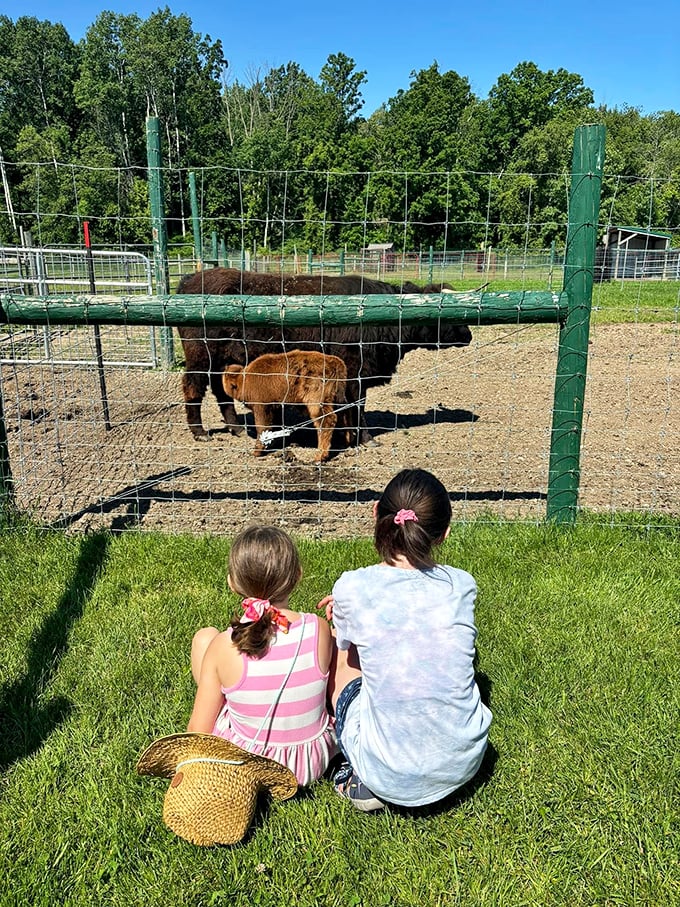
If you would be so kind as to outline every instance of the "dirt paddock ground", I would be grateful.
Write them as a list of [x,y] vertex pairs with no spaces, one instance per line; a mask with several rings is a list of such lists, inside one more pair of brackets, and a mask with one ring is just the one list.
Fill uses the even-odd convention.
[[[366,414],[374,445],[338,451],[325,465],[313,464],[315,433],[302,429],[260,458],[253,457],[252,419],[249,432],[235,438],[223,431],[216,402],[209,392],[203,404],[204,423],[212,433],[209,442],[195,442],[185,424],[179,372],[107,366],[106,381],[111,430],[104,427],[98,374],[90,367],[38,365],[2,365],[2,388],[15,494],[19,508],[46,524],[57,524],[72,531],[133,528],[178,532],[230,534],[252,521],[278,523],[300,536],[348,537],[371,533],[371,503],[394,473],[405,466],[421,466],[436,472],[450,491],[455,519],[464,521],[481,513],[536,521],[544,518],[557,344],[557,326],[477,327],[470,348],[407,354],[390,384],[368,392]],[[580,506],[615,521],[627,510],[676,515],[680,512],[680,331],[677,324],[596,325],[592,328],[582,448]]]

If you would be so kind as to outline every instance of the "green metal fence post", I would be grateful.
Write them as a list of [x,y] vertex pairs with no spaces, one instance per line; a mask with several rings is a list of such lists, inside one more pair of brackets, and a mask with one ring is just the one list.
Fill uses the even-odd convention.
[[344,248],[340,250],[339,257],[339,273],[342,277],[345,273],[345,252]]
[[433,246],[430,246],[429,249],[428,272],[428,283],[431,284],[433,283],[434,253]]
[[211,233],[211,259],[214,267],[218,265],[218,236],[217,231],[212,230]]
[[190,199],[192,219],[192,225],[194,252],[197,270],[201,270],[203,261],[202,238],[195,173],[190,171],[189,175],[190,195]]
[[580,477],[580,450],[586,380],[590,318],[602,175],[604,162],[605,128],[599,124],[578,127],[575,132],[564,270],[564,291],[568,298],[567,315],[561,323],[553,410],[547,503],[547,519],[559,523],[575,523]]
[[14,506],[14,487],[10,464],[9,448],[7,438],[2,396],[2,389],[0,386],[0,526],[2,523],[3,519]]
[[552,289],[553,279],[554,274],[555,252],[555,241],[553,240],[550,247],[549,271],[548,280],[548,289]]
[[[156,291],[158,295],[165,296],[169,295],[169,282],[167,232],[165,218],[163,196],[162,165],[159,124],[159,118],[148,116],[146,123],[148,171],[150,205],[154,254],[154,266],[156,282]],[[164,367],[172,367],[174,361],[172,329],[164,326],[160,328],[161,361]]]

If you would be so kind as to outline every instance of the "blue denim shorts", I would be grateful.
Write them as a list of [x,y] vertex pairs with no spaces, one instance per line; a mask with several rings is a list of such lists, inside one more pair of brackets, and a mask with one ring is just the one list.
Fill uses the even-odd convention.
[[346,717],[349,706],[360,693],[362,682],[362,677],[357,677],[348,683],[341,692],[336,703],[335,712],[335,726],[336,734],[339,746],[346,760],[350,761],[342,742],[342,735]]

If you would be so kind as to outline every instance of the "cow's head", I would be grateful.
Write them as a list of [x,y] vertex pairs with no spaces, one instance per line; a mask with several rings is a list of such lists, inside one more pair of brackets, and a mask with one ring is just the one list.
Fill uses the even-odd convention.
[[226,394],[234,399],[241,400],[243,395],[244,369],[238,365],[230,365],[224,371],[222,377],[223,388]]

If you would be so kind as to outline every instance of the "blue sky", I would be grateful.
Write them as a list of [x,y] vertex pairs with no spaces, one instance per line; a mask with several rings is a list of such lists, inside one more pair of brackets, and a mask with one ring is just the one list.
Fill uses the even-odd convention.
[[[510,72],[519,62],[530,60],[543,70],[563,68],[581,75],[586,85],[594,91],[596,104],[640,107],[645,114],[670,109],[680,112],[680,4],[675,0],[657,7],[630,0],[609,4],[573,0],[568,3],[552,0],[484,0],[464,3],[436,0],[424,5],[402,0],[385,0],[381,3],[350,0],[333,4],[300,0],[294,3],[246,3],[220,4],[203,0],[180,0],[168,3],[173,14],[188,13],[196,31],[222,41],[231,77],[245,82],[255,72],[294,61],[315,79],[329,54],[342,52],[354,59],[357,69],[366,70],[368,82],[362,89],[365,116],[410,84],[410,73],[430,66],[436,59],[442,72],[451,69],[470,80],[474,93],[484,98],[500,74]],[[45,0],[24,0],[15,6],[0,0],[0,13],[14,19],[25,15],[62,23],[75,41],[79,40],[103,9],[125,14],[136,13],[143,18],[166,4],[141,1],[134,3],[118,0],[50,3]]]

